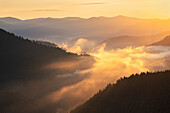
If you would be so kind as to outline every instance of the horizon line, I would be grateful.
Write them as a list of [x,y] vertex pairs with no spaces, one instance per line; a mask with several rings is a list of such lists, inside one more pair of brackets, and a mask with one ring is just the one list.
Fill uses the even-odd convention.
[[158,17],[148,18],[144,18],[129,16],[122,15],[118,15],[116,16],[99,16],[85,17],[74,16],[70,16],[56,17],[38,17],[32,18],[22,19],[18,17],[10,16],[6,16],[0,17],[0,19],[5,18],[11,18],[18,19],[23,21],[35,19],[44,19],[48,18],[57,19],[72,18],[88,19],[97,18],[109,18],[124,17],[131,18],[140,19],[144,19],[148,20],[153,19],[165,20],[169,20],[170,18],[162,18]]

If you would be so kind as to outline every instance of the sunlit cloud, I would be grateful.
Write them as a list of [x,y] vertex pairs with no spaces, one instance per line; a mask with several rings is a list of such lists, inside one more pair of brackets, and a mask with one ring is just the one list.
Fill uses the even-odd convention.
[[[62,88],[61,89],[54,92],[53,92],[46,97],[44,98],[52,102],[62,102],[66,100],[68,104],[71,101],[76,101],[76,104],[72,106],[69,110],[73,109],[75,107],[83,102],[89,98],[100,89],[102,89],[109,83],[117,82],[116,81],[117,79],[124,76],[128,76],[132,74],[133,73],[139,73],[149,71],[162,70],[167,69],[166,61],[165,57],[170,56],[169,47],[146,47],[144,46],[135,48],[131,47],[128,47],[123,49],[119,49],[107,51],[105,51],[105,44],[103,44],[94,52],[90,53],[93,57],[94,55],[95,62],[91,68],[79,71],[77,71],[73,73],[61,75],[60,77],[65,76],[73,76],[77,75],[82,76],[86,76],[83,80],[75,84],[70,85]],[[81,44],[85,44],[81,42],[86,42],[88,40],[81,39],[79,40],[78,40],[76,44],[79,44],[80,50],[81,48]],[[167,48],[163,51],[162,52],[162,48]],[[52,65],[50,66],[54,67],[56,66]],[[75,49],[77,48],[73,48],[71,49]],[[156,52],[154,51],[158,51],[158,53]],[[74,66],[70,66],[70,68],[72,67]],[[59,113],[61,112],[56,112]]]
[[67,43],[63,43],[62,45],[63,49],[64,47],[67,51],[75,53],[80,53],[85,52],[89,50],[93,51],[91,50],[94,50],[91,48],[94,48],[95,44],[94,42],[88,40],[83,38],[79,38],[75,43],[74,46],[70,47],[69,48]]
[[97,5],[102,5],[107,3],[105,2],[97,2],[93,3],[81,3],[73,4],[71,5],[80,6],[84,6]]

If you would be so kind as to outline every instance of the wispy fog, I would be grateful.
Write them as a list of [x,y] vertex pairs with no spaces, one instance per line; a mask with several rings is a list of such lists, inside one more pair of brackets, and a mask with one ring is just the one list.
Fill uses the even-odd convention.
[[[131,47],[128,47],[123,49],[119,49],[108,51],[104,51],[105,45],[106,44],[102,44],[95,52],[92,48],[92,53],[88,53],[95,58],[95,62],[91,68],[85,69],[80,71],[76,71],[72,73],[60,75],[58,77],[80,76],[84,76],[84,78],[80,81],[74,84],[70,85],[69,85],[51,93],[46,97],[49,100],[54,103],[65,103],[66,107],[68,105],[67,109],[63,108],[57,109],[57,113],[60,113],[68,111],[74,108],[78,105],[84,102],[92,96],[101,89],[103,89],[108,83],[112,83],[114,82],[121,77],[125,76],[129,76],[131,74],[135,73],[139,73],[149,71],[158,71],[162,70],[169,69],[170,66],[166,63],[169,58],[170,54],[169,49],[170,51],[170,47],[157,46],[153,46],[143,47],[145,46],[135,48]],[[76,43],[72,48],[67,50],[72,50],[73,53],[74,51],[73,47],[74,49],[75,47],[75,52],[77,52],[77,48],[82,49],[80,45]],[[86,46],[88,46],[87,40],[81,40],[86,43],[82,43],[87,45]],[[78,42],[80,41],[79,39]]]
[[[64,47],[69,51],[79,53],[86,51],[92,56],[84,56],[73,58],[68,57],[67,59],[57,59],[41,68],[41,75],[39,79],[22,82],[13,82],[5,86],[0,94],[4,97],[1,102],[2,104],[8,106],[5,110],[11,113],[32,113],[30,112],[39,113],[64,113],[68,112],[73,109],[77,106],[83,103],[91,97],[100,90],[106,87],[107,83],[115,83],[120,77],[129,76],[134,73],[139,73],[149,71],[157,71],[169,69],[170,65],[168,63],[170,60],[170,47],[158,46],[153,46],[129,47],[122,49],[115,49],[108,51],[105,50],[106,43],[94,48],[94,43],[82,38],[77,40],[73,46],[69,47],[65,43]],[[7,104],[8,100],[14,103]]]

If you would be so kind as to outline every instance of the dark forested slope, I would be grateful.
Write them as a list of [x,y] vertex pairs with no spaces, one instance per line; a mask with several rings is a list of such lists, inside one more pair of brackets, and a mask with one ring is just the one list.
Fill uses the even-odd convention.
[[[1,29],[0,30],[0,50],[1,54],[0,56],[1,64],[0,62],[1,70],[0,74],[1,74],[0,78],[0,82],[5,82],[9,80],[20,79],[27,79],[32,76],[36,77],[33,74],[34,73],[35,74],[37,70],[43,67],[40,67],[52,61],[57,58],[69,57],[76,56],[75,54],[68,53],[60,48],[57,48],[49,47],[38,44],[38,42],[27,40],[29,39],[24,39],[21,37],[15,36],[14,34],[10,33],[7,32]],[[33,73],[29,75],[26,74],[31,73]],[[23,74],[24,72],[24,76]]]
[[164,71],[166,72],[146,73],[147,74],[143,73],[141,75],[135,74],[137,75],[131,75],[130,77],[126,78],[126,77],[117,81],[117,83],[112,85],[110,84],[102,91],[100,91],[84,104],[76,108],[75,110],[71,111],[71,113],[170,113],[170,83],[170,71]]
[[[56,113],[56,110],[59,109],[63,111],[67,111],[71,107],[73,106],[74,102],[70,103],[66,100],[61,100],[65,102],[51,102],[51,99],[45,99],[51,94],[57,91],[66,86],[74,84],[82,80],[84,76],[80,76],[77,74],[73,75],[75,71],[84,69],[88,68],[92,65],[93,59],[88,56],[78,56],[77,54],[69,53],[62,49],[57,47],[53,47],[40,44],[40,43],[35,41],[31,41],[7,32],[1,29],[0,30],[0,88],[0,113]],[[68,74],[72,75],[74,76],[64,76]]]

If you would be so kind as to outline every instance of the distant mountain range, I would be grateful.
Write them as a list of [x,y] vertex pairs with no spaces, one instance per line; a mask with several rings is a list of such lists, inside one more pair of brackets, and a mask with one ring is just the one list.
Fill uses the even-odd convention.
[[166,71],[164,72],[159,72],[151,73],[147,72],[145,75],[145,73],[137,74],[133,74],[129,77],[125,77],[118,80],[116,84],[109,84],[104,90],[100,91],[83,104],[79,106],[74,110],[69,113],[169,113],[170,111],[170,97],[169,99],[170,93],[170,83],[169,85],[170,79],[170,71]]
[[23,21],[21,20],[16,18],[10,17],[3,17],[5,18],[0,18],[0,21],[3,22],[11,24],[13,24],[18,23]]
[[141,36],[158,34],[164,32],[170,31],[170,19],[142,19],[130,17],[122,16],[118,16],[114,17],[94,17],[86,19],[77,17],[57,18],[40,18],[34,19],[22,20],[15,18],[10,17],[0,18],[0,27],[5,29],[18,35],[21,35],[28,38],[33,39],[50,40],[48,41],[54,42],[61,43],[66,41],[69,42],[73,41],[79,38],[83,38],[95,41],[96,42],[101,42],[105,40],[116,36],[116,37],[121,35],[136,36]]

